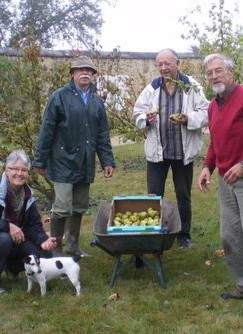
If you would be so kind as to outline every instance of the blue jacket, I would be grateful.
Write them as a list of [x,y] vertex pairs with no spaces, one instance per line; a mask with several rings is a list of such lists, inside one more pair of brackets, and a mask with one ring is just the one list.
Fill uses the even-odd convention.
[[[48,239],[48,235],[45,232],[42,226],[41,219],[40,215],[37,209],[31,188],[27,184],[26,186],[30,195],[26,203],[26,207],[20,227],[25,235],[25,238],[31,241],[38,246],[46,240]],[[0,185],[0,232],[9,232],[9,222],[6,218],[6,206],[7,184],[7,176],[3,172]],[[10,222],[14,224],[16,222]]]

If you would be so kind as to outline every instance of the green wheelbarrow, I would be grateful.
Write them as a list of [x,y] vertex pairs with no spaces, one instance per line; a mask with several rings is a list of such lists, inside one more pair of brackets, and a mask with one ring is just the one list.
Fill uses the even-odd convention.
[[[178,210],[177,205],[167,201],[162,201],[162,223],[165,228],[166,226],[166,233],[125,233],[107,234],[107,227],[111,206],[110,204],[106,203],[100,206],[96,215],[93,226],[93,234],[97,237],[89,243],[93,247],[97,246],[108,254],[115,258],[112,271],[110,285],[111,289],[114,285],[116,280],[128,267],[131,262],[135,259],[137,267],[144,265],[155,274],[159,284],[162,288],[166,288],[164,273],[161,256],[165,250],[169,250],[172,246],[174,241],[181,229],[181,222]],[[147,254],[153,255],[153,259],[152,264],[146,257]],[[131,255],[128,260],[122,263],[122,256]]]

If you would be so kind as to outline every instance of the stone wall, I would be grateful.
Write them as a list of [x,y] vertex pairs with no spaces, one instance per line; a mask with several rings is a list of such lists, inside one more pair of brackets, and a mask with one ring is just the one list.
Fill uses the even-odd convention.
[[[141,75],[143,76],[145,81],[147,82],[151,81],[154,77],[158,76],[158,72],[155,66],[155,61],[156,53],[130,52],[118,52],[114,49],[113,52],[107,52],[91,53],[86,51],[48,50],[42,50],[41,55],[46,65],[52,67],[53,64],[57,62],[70,62],[75,57],[79,55],[87,55],[92,57],[94,62],[97,66],[100,74],[107,73],[114,75],[119,74],[128,75],[135,80],[139,79],[141,83]],[[191,53],[179,53],[182,66],[182,70],[185,69],[185,73],[192,75],[198,80],[200,76],[200,69],[201,59],[200,59]],[[18,50],[10,49],[0,48],[0,57],[18,57],[22,55]]]

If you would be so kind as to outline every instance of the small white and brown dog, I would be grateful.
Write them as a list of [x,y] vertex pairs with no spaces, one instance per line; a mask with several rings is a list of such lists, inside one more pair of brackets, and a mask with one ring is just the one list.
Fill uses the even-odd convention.
[[46,295],[46,282],[50,280],[58,277],[62,278],[67,276],[75,288],[76,290],[76,295],[79,296],[81,292],[81,285],[79,279],[80,267],[78,262],[81,258],[86,256],[82,253],[73,257],[65,257],[41,258],[35,255],[29,255],[24,259],[25,273],[27,277],[28,287],[27,292],[31,292],[33,286],[33,282],[37,282],[39,284],[42,298]]

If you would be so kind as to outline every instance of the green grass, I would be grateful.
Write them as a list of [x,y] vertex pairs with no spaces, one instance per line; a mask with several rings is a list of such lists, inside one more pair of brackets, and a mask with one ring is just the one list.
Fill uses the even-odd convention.
[[[19,283],[14,283],[6,277],[2,278],[4,285],[9,292],[8,296],[0,298],[1,320],[0,333],[23,334],[33,333],[42,334],[64,333],[91,334],[175,334],[220,334],[243,333],[243,312],[242,301],[224,301],[219,297],[222,291],[233,288],[233,284],[228,276],[223,258],[215,258],[212,253],[221,247],[219,236],[219,220],[217,204],[217,172],[214,176],[209,194],[203,194],[198,191],[196,183],[200,170],[200,160],[195,165],[192,197],[193,219],[192,228],[193,248],[186,250],[179,250],[176,243],[161,256],[167,285],[166,290],[160,287],[154,274],[146,268],[136,269],[133,264],[117,279],[114,288],[109,288],[114,258],[97,247],[90,247],[90,241],[95,238],[92,231],[92,226],[96,209],[103,202],[110,202],[113,195],[146,194],[146,167],[143,151],[142,144],[134,144],[114,147],[117,166],[114,176],[109,179],[104,179],[102,171],[98,170],[95,182],[91,189],[91,200],[92,206],[84,219],[82,225],[80,242],[81,248],[93,256],[84,258],[81,262],[81,279],[83,290],[82,298],[77,298],[73,288],[68,280],[56,280],[48,283],[48,292],[46,298],[41,298],[38,285],[35,285],[32,294],[26,294],[27,282],[23,274]],[[165,198],[175,201],[172,182],[170,176],[167,182]],[[119,293],[120,298],[116,301],[109,302],[106,298],[113,293]],[[210,260],[212,265],[206,267],[205,260]]]

